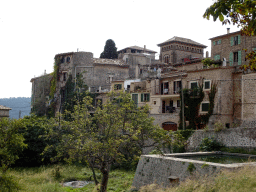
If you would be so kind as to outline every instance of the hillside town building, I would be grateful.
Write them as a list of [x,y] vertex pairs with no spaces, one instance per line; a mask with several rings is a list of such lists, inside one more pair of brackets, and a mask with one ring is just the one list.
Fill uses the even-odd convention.
[[3,106],[4,105],[0,105],[0,118],[7,117],[9,117],[9,112],[11,109],[11,108]]
[[[104,103],[107,99],[106,93],[110,91],[116,91],[123,90],[130,93],[133,101],[139,107],[148,104],[150,107],[150,116],[155,118],[155,123],[167,130],[177,130],[180,122],[180,116],[181,106],[180,91],[183,89],[192,89],[202,85],[205,96],[199,108],[199,114],[207,114],[209,107],[209,97],[208,95],[213,84],[217,84],[217,91],[215,96],[213,113],[209,120],[208,126],[213,129],[215,122],[220,122],[226,127],[231,127],[237,125],[247,125],[255,119],[256,115],[256,82],[255,84],[256,76],[252,71],[243,71],[239,67],[249,62],[245,60],[245,48],[249,51],[256,50],[256,37],[251,37],[241,36],[240,32],[229,33],[223,35],[211,38],[211,58],[221,62],[216,66],[205,66],[202,62],[203,57],[206,46],[202,44],[189,39],[178,37],[174,37],[158,45],[160,49],[159,61],[155,59],[156,52],[148,49],[136,46],[127,47],[118,51],[118,59],[107,59],[93,58],[93,54],[89,52],[75,52],[58,54],[54,57],[60,61],[55,97],[54,98],[57,102],[57,109],[59,112],[65,98],[65,85],[69,77],[76,81],[78,75],[82,76],[83,81],[89,91],[95,93],[100,93],[96,99],[96,103]],[[39,82],[37,78],[32,78],[32,97],[34,101],[37,94],[36,82]],[[189,122],[185,122],[187,126]]]

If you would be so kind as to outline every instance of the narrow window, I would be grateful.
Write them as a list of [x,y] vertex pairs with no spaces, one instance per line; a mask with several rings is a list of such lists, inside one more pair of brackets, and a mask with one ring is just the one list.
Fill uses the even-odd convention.
[[177,100],[177,107],[180,107],[180,100]]
[[204,112],[208,112],[209,108],[209,103],[202,103],[202,110],[200,111]]
[[210,89],[211,85],[211,81],[209,80],[205,80],[204,83],[204,89]]
[[234,52],[233,55],[233,60],[234,62],[238,62],[238,52]]
[[66,73],[63,73],[63,81],[66,81]]

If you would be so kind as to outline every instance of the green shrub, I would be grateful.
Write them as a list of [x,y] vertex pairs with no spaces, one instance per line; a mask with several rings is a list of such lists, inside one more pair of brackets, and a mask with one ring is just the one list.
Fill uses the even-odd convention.
[[222,146],[223,147],[225,146],[214,139],[214,137],[210,138],[207,137],[203,139],[199,147],[200,151],[217,151],[221,150]]
[[16,180],[13,176],[8,176],[5,174],[4,174],[0,176],[0,191],[7,192],[7,191],[10,192],[17,191],[21,189],[21,188],[18,184],[17,178]]

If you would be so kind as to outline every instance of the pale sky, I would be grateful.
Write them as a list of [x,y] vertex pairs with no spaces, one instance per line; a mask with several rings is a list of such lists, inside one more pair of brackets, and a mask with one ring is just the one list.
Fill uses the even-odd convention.
[[69,52],[83,51],[92,52],[95,58],[98,58],[103,50],[106,40],[113,39],[118,50],[127,47],[136,45],[142,47],[146,45],[147,48],[158,52],[156,59],[158,59],[160,48],[156,45],[175,36],[187,38],[208,46],[205,50],[210,52],[210,42],[209,38],[224,34],[226,33],[228,26],[234,32],[239,30],[236,26],[230,25],[222,26],[221,21],[214,22],[203,18],[204,11],[215,1],[211,0],[102,0],[45,0],[41,1],[37,0],[0,0],[0,53],[1,57],[0,90],[0,98],[19,97],[31,97],[31,78],[39,76],[43,74],[45,69],[47,74],[53,71],[53,62],[55,54]]

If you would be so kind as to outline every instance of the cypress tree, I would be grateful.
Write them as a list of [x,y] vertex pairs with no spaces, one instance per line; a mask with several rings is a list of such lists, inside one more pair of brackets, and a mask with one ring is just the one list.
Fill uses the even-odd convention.
[[101,53],[100,58],[115,59],[117,59],[118,58],[117,49],[115,45],[115,43],[112,39],[108,39],[106,42],[104,49],[105,50]]

